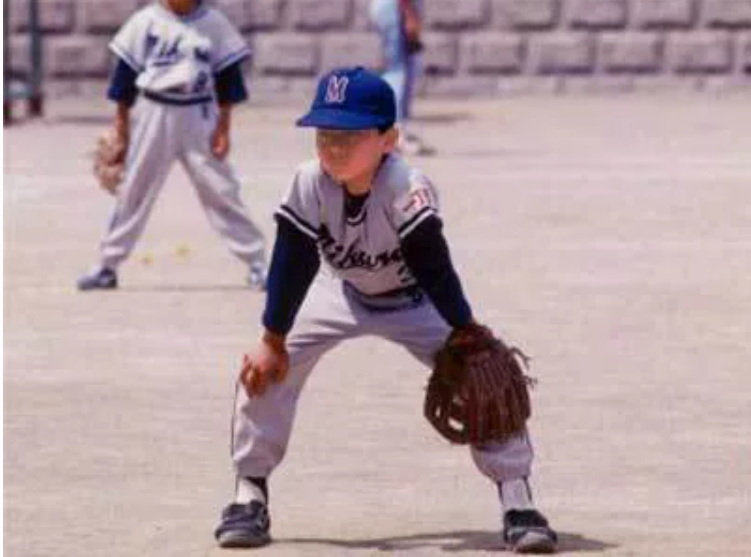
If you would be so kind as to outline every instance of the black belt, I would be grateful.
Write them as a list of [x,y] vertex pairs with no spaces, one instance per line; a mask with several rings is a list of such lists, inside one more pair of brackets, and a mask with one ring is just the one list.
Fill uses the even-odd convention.
[[426,300],[426,295],[417,285],[413,285],[378,294],[372,295],[362,293],[349,283],[345,281],[344,284],[345,292],[353,299],[366,309],[372,312],[391,312],[400,311],[417,307],[423,304]]
[[147,91],[143,91],[144,97],[155,102],[170,105],[185,106],[208,103],[212,101],[212,96],[205,96],[189,98],[177,98],[165,96],[155,92]]

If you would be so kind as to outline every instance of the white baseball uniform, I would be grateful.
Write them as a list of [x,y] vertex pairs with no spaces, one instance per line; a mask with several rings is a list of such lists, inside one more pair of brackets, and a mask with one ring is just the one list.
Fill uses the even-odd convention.
[[[416,280],[405,264],[399,244],[425,219],[439,212],[437,191],[423,174],[409,166],[401,157],[392,154],[385,159],[374,178],[372,189],[356,215],[345,212],[346,190],[322,170],[317,160],[301,166],[277,215],[315,241],[325,263],[308,292],[286,343],[290,358],[290,373],[284,383],[271,385],[261,397],[248,398],[242,386],[238,386],[233,421],[232,457],[239,477],[267,477],[283,458],[291,433],[298,398],[306,380],[320,357],[343,340],[372,334],[401,345],[426,366],[432,366],[434,354],[447,338],[450,328],[424,294],[416,287]],[[529,476],[532,458],[532,448],[526,433],[503,443],[470,448],[478,469],[496,482]]]
[[129,255],[143,230],[154,203],[174,162],[179,161],[187,171],[211,225],[227,240],[231,251],[249,265],[264,265],[264,239],[258,227],[252,222],[240,197],[240,181],[227,161],[216,158],[211,152],[210,139],[216,125],[218,112],[214,90],[214,75],[247,57],[250,52],[248,46],[226,17],[211,7],[201,4],[189,15],[181,17],[156,1],[135,13],[122,27],[110,44],[111,50],[137,74],[136,85],[141,94],[133,111],[129,150],[127,154],[125,176],[118,195],[116,205],[101,247],[103,267],[114,268]]

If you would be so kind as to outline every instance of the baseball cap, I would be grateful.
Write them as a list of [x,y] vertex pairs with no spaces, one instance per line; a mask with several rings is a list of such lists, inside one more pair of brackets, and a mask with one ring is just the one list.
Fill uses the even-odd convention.
[[297,120],[297,126],[347,130],[358,130],[390,127],[396,120],[396,104],[394,92],[387,82],[374,72],[358,66],[358,67],[334,69],[323,76],[319,81],[315,98],[308,113]]

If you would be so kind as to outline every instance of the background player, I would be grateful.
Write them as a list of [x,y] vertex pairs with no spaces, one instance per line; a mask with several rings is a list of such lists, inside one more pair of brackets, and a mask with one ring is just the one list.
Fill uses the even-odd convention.
[[397,105],[397,119],[400,129],[400,137],[398,141],[398,149],[406,155],[430,154],[432,150],[425,145],[421,139],[410,130],[408,125],[411,114],[412,101],[416,90],[416,84],[422,69],[420,53],[423,49],[422,36],[422,0],[371,0],[369,7],[369,15],[380,36],[385,67],[383,77],[391,86],[395,92]]
[[[271,264],[263,323],[265,330],[253,354],[245,358],[238,386],[233,421],[232,455],[237,477],[235,500],[225,508],[215,534],[220,547],[252,547],[270,542],[269,494],[268,477],[280,463],[288,445],[299,396],[309,374],[322,355],[344,340],[370,334],[401,344],[427,367],[433,365],[433,355],[452,331],[474,324],[472,313],[452,264],[439,215],[437,192],[426,177],[392,152],[397,140],[394,92],[382,78],[362,68],[335,70],[321,79],[311,111],[297,122],[299,126],[315,127],[318,158],[301,166],[277,215],[278,231]],[[504,511],[504,535],[509,544],[518,551],[552,551],[557,538],[545,519],[534,507],[527,478],[531,472],[532,449],[526,432],[503,443],[492,443],[470,449],[477,467],[497,485]],[[319,274],[321,254],[327,264]]]
[[[125,148],[122,154],[126,159],[124,180],[119,189],[115,207],[102,242],[99,264],[77,282],[80,290],[117,288],[117,267],[128,257],[143,230],[154,203],[172,165],[177,159],[185,167],[211,224],[228,241],[229,249],[249,267],[248,284],[260,290],[265,286],[265,255],[263,234],[250,219],[240,196],[240,182],[226,159],[230,149],[231,106],[248,98],[239,64],[250,55],[249,47],[225,16],[199,0],[161,0],[139,10],[122,27],[109,46],[118,58],[108,92],[108,98],[118,103],[114,127]],[[140,92],[140,99],[134,113],[131,132],[131,108]]]

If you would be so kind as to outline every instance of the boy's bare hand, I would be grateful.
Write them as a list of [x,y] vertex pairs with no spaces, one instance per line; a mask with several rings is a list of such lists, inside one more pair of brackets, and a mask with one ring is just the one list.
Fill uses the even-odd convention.
[[284,382],[289,370],[289,357],[285,347],[283,337],[266,333],[259,342],[254,352],[244,356],[242,367],[240,374],[240,379],[249,397],[262,396],[270,384]]
[[221,160],[225,159],[230,150],[230,144],[229,131],[222,126],[219,126],[213,133],[211,137],[211,149],[214,156]]
[[421,40],[422,26],[419,18],[413,12],[408,12],[405,14],[404,23],[405,35],[409,41],[418,42]]

